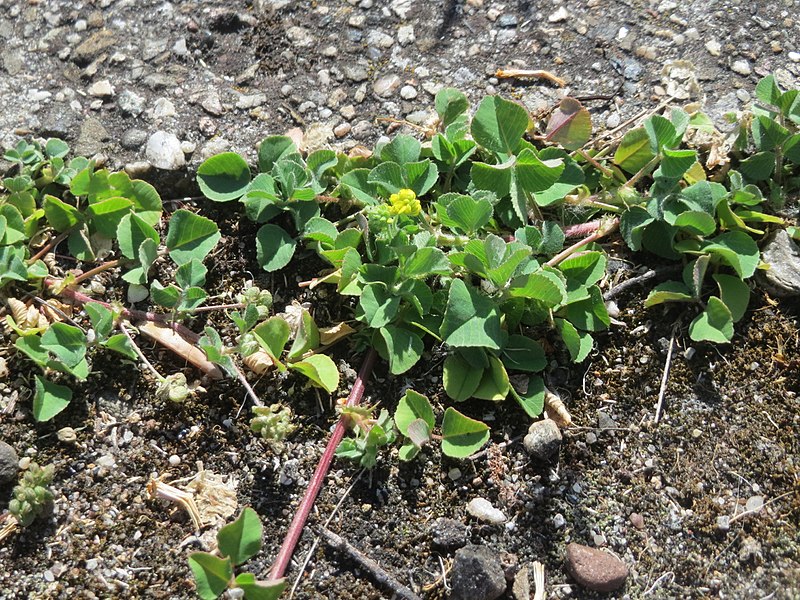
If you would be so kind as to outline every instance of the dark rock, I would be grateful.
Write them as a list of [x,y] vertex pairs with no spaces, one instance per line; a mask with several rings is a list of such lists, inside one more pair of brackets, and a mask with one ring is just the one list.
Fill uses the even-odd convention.
[[566,568],[570,575],[582,586],[590,590],[601,592],[608,592],[616,590],[623,586],[628,575],[628,568],[623,562],[611,554],[576,543],[570,543],[567,548]]
[[451,574],[451,600],[494,600],[504,594],[507,583],[502,565],[497,555],[487,547],[471,545],[457,551]]
[[532,423],[527,434],[524,439],[524,448],[535,458],[542,461],[548,461],[558,454],[562,437],[560,430],[553,420],[549,419],[545,419]]
[[769,265],[770,269],[757,271],[757,278],[772,295],[780,297],[800,296],[800,248],[790,237],[784,229],[778,229],[771,234],[762,251],[762,260]]
[[16,480],[18,469],[19,458],[13,447],[2,441],[0,441],[0,484],[6,484]]
[[445,550],[451,550],[459,548],[466,544],[466,528],[464,524],[456,520],[448,518],[442,517],[435,520],[431,529],[432,541],[432,545]]
[[129,129],[124,132],[121,138],[120,143],[123,148],[131,150],[137,150],[143,147],[147,140],[148,135],[146,131],[138,129]]
[[41,125],[36,130],[37,134],[45,138],[54,137],[67,141],[74,140],[78,131],[80,124],[80,120],[77,113],[60,105],[58,108],[52,109],[42,118]]

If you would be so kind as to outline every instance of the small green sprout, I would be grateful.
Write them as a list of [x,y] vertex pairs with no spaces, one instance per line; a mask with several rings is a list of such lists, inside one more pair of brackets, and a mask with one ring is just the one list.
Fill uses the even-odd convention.
[[252,409],[256,416],[252,419],[250,425],[253,432],[262,436],[264,440],[274,444],[279,443],[285,439],[295,431],[296,427],[292,422],[292,413],[291,409],[277,403],[270,406],[257,406]]
[[396,436],[393,419],[385,409],[381,410],[376,420],[374,416],[374,407],[349,407],[345,406],[338,409],[341,414],[348,416],[354,437],[342,440],[336,451],[336,456],[347,458],[358,462],[362,467],[373,468],[377,463],[377,453],[379,448],[394,443]]
[[17,520],[20,526],[27,527],[43,512],[45,508],[52,500],[54,496],[49,486],[52,481],[55,467],[51,464],[41,468],[37,463],[31,463],[28,469],[22,476],[19,484],[15,486],[12,493],[13,497],[9,504],[9,511]]

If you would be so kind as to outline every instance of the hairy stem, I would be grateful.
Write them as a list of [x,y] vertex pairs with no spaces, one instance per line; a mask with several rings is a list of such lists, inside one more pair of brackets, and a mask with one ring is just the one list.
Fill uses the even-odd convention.
[[[291,523],[277,557],[270,572],[270,579],[279,579],[283,577],[312,508],[326,477],[333,459],[335,452],[345,433],[347,418],[341,415],[336,425],[304,495]],[[369,377],[376,360],[377,352],[371,348],[366,356],[346,402],[346,406],[355,406],[359,404],[364,393],[366,381]]]
[[601,225],[591,234],[565,249],[547,262],[548,266],[554,267],[561,263],[581,248],[604,237],[619,228],[619,218],[601,221]]

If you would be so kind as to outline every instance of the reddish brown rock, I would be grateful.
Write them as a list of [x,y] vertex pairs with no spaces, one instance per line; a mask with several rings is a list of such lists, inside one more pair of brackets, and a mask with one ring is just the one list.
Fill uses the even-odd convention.
[[611,554],[579,544],[571,543],[567,548],[566,568],[572,577],[582,586],[588,589],[600,592],[608,592],[616,590],[622,587],[628,575],[628,568],[623,562]]

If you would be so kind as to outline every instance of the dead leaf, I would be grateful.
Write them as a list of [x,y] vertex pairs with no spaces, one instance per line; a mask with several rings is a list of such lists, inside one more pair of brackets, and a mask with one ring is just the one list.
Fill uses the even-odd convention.
[[187,341],[167,325],[149,321],[144,321],[136,324],[139,332],[161,344],[183,358],[214,379],[223,379],[223,373],[216,365],[208,360],[204,352],[193,344]]
[[319,332],[320,336],[320,344],[323,346],[329,346],[343,338],[350,335],[356,331],[346,323],[344,321],[333,326],[325,328],[320,328]]

